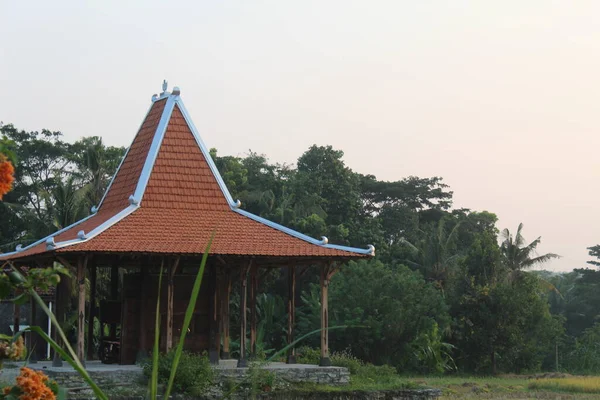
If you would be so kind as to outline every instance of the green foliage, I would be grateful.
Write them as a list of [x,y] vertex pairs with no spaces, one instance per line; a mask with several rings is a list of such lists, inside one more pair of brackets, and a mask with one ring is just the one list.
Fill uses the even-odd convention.
[[363,362],[352,354],[349,349],[340,351],[334,352],[330,355],[330,360],[332,365],[334,366],[347,368],[351,374],[356,374],[363,365]]
[[443,330],[450,325],[446,305],[440,292],[431,284],[426,282],[420,274],[402,265],[391,268],[374,259],[369,261],[351,262],[335,275],[330,286],[330,324],[358,326],[330,334],[331,349],[351,349],[352,353],[364,361],[379,364],[390,364],[410,369],[419,364],[410,348],[410,343],[423,331],[436,324]]
[[296,359],[297,363],[302,364],[307,364],[318,365],[320,361],[320,349],[314,348],[307,346],[302,346],[296,350]]
[[411,341],[411,347],[419,364],[418,369],[424,373],[442,373],[456,370],[456,366],[451,355],[454,346],[448,343],[442,341],[441,333],[439,332],[438,325],[434,323],[429,330],[420,333],[415,340]]
[[[596,245],[588,248],[590,257],[596,257],[594,258],[600,259],[600,245]],[[600,261],[592,260],[591,261],[587,261],[587,263],[595,266],[600,267]]]
[[563,362],[563,367],[567,370],[573,373],[586,374],[594,374],[600,371],[600,323],[596,323],[591,327],[586,329],[580,337],[576,339],[572,350],[567,353]]
[[[185,393],[193,395],[201,395],[212,384],[214,376],[208,358],[204,355],[197,355],[183,350],[180,357],[178,366],[173,383],[173,387],[177,393]],[[158,358],[158,382],[162,384],[168,384],[176,354],[175,349],[165,354],[160,354]],[[147,360],[142,366],[146,377],[151,378],[152,374],[152,364],[151,360]]]

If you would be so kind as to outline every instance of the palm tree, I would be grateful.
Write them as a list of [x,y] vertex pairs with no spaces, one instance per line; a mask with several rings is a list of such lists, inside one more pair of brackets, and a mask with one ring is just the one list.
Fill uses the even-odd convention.
[[523,224],[520,223],[514,236],[508,229],[504,229],[501,234],[503,241],[501,245],[501,252],[503,257],[504,265],[507,267],[512,278],[522,271],[526,270],[534,266],[543,264],[553,259],[561,257],[553,253],[549,253],[542,255],[537,255],[536,248],[541,241],[541,237],[539,237],[532,242],[526,245],[525,239],[522,235]]
[[447,282],[451,277],[454,272],[454,268],[460,255],[456,250],[456,242],[461,222],[457,223],[449,232],[446,226],[446,220],[441,218],[436,227],[432,225],[430,231],[424,232],[425,236],[416,247],[406,240],[402,239],[403,243],[413,250],[416,256],[416,261],[405,260],[406,263],[421,270],[424,275],[428,280],[433,282],[443,293]]

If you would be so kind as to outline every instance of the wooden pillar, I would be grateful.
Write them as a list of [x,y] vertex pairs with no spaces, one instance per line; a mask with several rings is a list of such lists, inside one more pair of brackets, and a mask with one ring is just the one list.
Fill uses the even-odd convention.
[[[295,321],[295,308],[296,286],[296,265],[291,265],[288,269],[288,315],[288,324],[287,339],[288,345],[292,343],[295,339],[294,335]],[[288,350],[287,359],[287,364],[296,364],[295,348],[293,347]]]
[[166,352],[170,351],[173,346],[173,320],[174,298],[174,277],[179,264],[180,259],[178,256],[174,261],[172,265],[169,266],[167,273],[168,273],[167,294],[167,307],[166,322],[167,326],[166,333]]
[[238,368],[247,367],[246,350],[246,341],[247,319],[246,315],[247,307],[247,282],[248,266],[241,266],[241,274],[240,278],[241,282],[240,298],[241,296],[240,305],[240,355],[237,366]]
[[[119,272],[118,265],[114,265],[111,267],[110,284],[110,297],[112,301],[118,300],[119,280]],[[110,338],[116,338],[117,334],[117,324],[113,322],[110,326]],[[103,336],[102,332],[100,336]]]
[[85,276],[85,272],[87,261],[87,256],[79,258],[77,266],[78,298],[78,320],[77,351],[76,349],[77,356],[83,364],[85,360],[85,303],[86,297]]
[[219,361],[219,347],[220,349],[218,330],[219,329],[217,291],[217,275],[216,266],[211,266],[208,271],[209,315],[209,360],[211,364],[218,365]]
[[[70,289],[70,277],[62,276],[56,288],[55,293],[55,309],[54,313],[59,324],[63,324],[65,317],[66,301],[68,300]],[[52,367],[63,367],[63,361],[59,353],[53,350],[53,358]],[[60,345],[64,346],[57,329],[53,329],[54,340]]]
[[93,360],[95,352],[94,343],[94,321],[96,310],[96,291],[97,273],[97,269],[94,261],[92,260],[89,265],[90,287],[90,296],[89,307],[88,324],[87,347],[87,360]]
[[148,358],[147,340],[146,322],[146,306],[148,271],[148,265],[142,261],[140,269],[140,286],[139,309],[139,337],[138,350],[136,358],[136,362],[140,362]]
[[250,275],[250,317],[250,355],[251,359],[257,358],[256,357],[257,325],[257,319],[256,300],[258,288],[257,266],[256,265],[251,268]]
[[230,359],[230,305],[229,307],[231,289],[232,279],[231,271],[227,271],[226,277],[223,281],[223,289],[221,299],[221,331],[223,338],[222,359]]
[[[20,331],[20,321],[21,307],[15,301],[13,304],[13,331],[15,334]],[[20,292],[16,292],[16,296],[20,294]]]
[[[36,332],[29,332],[29,352],[28,350],[29,357],[29,363],[37,363],[36,347],[38,343],[37,336]],[[36,322],[37,318],[36,307],[36,303],[34,299],[30,297],[30,319],[29,326],[37,326]]]
[[330,265],[322,265],[321,268],[320,280],[321,288],[321,330],[320,334],[321,338],[321,353],[320,366],[330,366],[331,362],[329,357],[328,338],[328,297],[329,275]]

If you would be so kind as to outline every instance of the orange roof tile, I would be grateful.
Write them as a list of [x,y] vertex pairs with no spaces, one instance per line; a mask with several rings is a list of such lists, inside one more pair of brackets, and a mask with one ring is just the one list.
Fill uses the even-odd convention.
[[216,236],[210,251],[214,254],[232,255],[326,257],[362,257],[374,254],[372,246],[366,250],[326,244],[241,210],[231,197],[206,149],[202,143],[178,94],[167,93],[154,102],[112,182],[96,214],[35,244],[17,252],[0,255],[0,260],[23,258],[51,251],[58,253],[73,252],[120,252],[202,254],[212,233]]

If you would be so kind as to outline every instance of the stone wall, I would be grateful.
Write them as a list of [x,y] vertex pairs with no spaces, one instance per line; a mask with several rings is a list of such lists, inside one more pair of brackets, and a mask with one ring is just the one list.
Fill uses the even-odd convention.
[[[291,368],[270,368],[268,365],[261,368],[265,371],[275,374],[277,378],[291,383],[306,382],[331,385],[345,385],[349,383],[350,379],[350,374],[346,368],[338,367],[317,367]],[[242,382],[248,373],[248,369],[215,369],[216,381],[232,380],[238,382]]]

